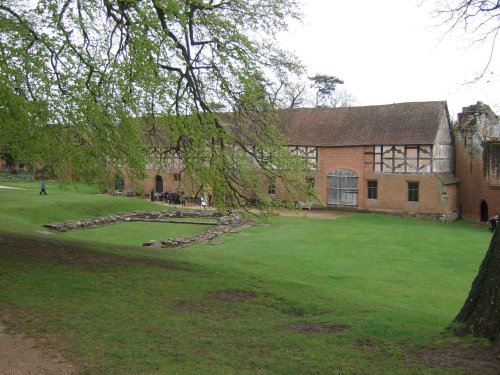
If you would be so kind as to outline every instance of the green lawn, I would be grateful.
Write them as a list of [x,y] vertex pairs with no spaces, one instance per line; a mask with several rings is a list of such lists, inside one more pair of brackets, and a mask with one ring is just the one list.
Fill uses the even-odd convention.
[[2,205],[0,212],[0,221],[5,229],[24,232],[28,233],[46,223],[58,221],[83,219],[112,214],[142,210],[155,211],[169,209],[168,205],[161,206],[143,199],[118,197],[101,194],[94,188],[84,185],[63,185],[53,182],[47,182],[47,189],[48,195],[39,195],[39,183],[28,182],[24,183],[16,183],[0,182],[0,185],[17,188],[16,190],[10,189],[0,189],[0,201]]
[[487,230],[462,221],[450,224],[371,214],[355,214],[334,220],[282,217],[273,217],[271,221],[222,238],[212,244],[199,244],[181,249],[152,249],[139,246],[145,240],[166,238],[210,228],[185,224],[129,223],[76,232],[41,236],[35,233],[46,222],[83,218],[119,212],[165,208],[142,199],[103,196],[86,187],[59,189],[59,185],[48,183],[48,196],[38,196],[38,184],[15,183],[26,190],[0,190],[0,236],[0,310],[9,312],[12,327],[35,337],[46,337],[86,374],[457,374],[461,369],[445,364],[434,366],[414,354],[423,349],[477,345],[474,341],[450,337],[444,330],[463,304],[491,237]]

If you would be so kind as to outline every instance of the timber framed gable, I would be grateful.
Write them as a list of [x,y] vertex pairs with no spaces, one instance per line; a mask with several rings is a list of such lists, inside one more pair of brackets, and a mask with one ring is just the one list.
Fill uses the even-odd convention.
[[365,162],[371,171],[383,173],[429,173],[433,172],[433,150],[432,145],[375,145],[373,146],[365,146]]
[[288,145],[289,149],[292,154],[301,158],[303,162],[304,166],[304,170],[318,170],[318,147],[314,146],[308,146]]

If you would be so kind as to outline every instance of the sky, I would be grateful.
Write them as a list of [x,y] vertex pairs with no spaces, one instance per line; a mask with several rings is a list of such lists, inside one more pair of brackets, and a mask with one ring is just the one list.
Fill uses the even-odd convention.
[[466,33],[460,28],[451,33],[447,33],[448,28],[441,25],[442,21],[432,13],[436,6],[435,0],[427,0],[419,6],[422,0],[302,0],[302,11],[304,15],[302,23],[291,23],[289,31],[279,37],[282,47],[295,53],[306,67],[309,76],[320,74],[332,75],[341,78],[345,83],[339,87],[353,94],[356,99],[355,105],[372,105],[419,101],[447,100],[450,114],[453,119],[465,107],[481,101],[489,105],[500,115],[500,73],[494,69],[500,62],[500,44],[496,50],[494,58],[484,78],[474,83],[469,83],[486,67],[490,54],[490,44],[473,42],[478,36],[471,33]]

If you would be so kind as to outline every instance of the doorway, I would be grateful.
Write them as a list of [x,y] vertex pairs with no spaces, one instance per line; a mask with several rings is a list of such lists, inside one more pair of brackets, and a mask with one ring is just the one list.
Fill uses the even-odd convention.
[[163,178],[159,175],[157,175],[156,178],[156,182],[155,187],[156,187],[155,191],[158,193],[163,193]]
[[480,221],[483,222],[487,222],[489,219],[488,209],[488,205],[486,201],[482,200],[480,206]]
[[357,206],[358,202],[358,177],[356,173],[350,170],[341,169],[332,171],[328,176],[328,204],[334,205],[353,206]]

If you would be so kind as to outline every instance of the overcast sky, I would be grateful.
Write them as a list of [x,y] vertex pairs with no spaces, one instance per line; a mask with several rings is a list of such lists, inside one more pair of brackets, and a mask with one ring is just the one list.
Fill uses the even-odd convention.
[[309,75],[320,74],[334,75],[344,80],[345,84],[340,87],[352,93],[357,99],[356,105],[369,105],[416,101],[447,100],[451,116],[455,117],[461,108],[482,101],[490,106],[500,115],[500,81],[498,71],[494,69],[500,62],[500,44],[496,52],[497,58],[492,63],[486,77],[477,83],[469,84],[487,64],[490,51],[489,45],[472,44],[473,35],[463,33],[459,30],[445,37],[446,27],[436,27],[440,21],[431,14],[436,4],[430,0],[421,7],[418,0],[359,0],[355,1],[335,0],[302,0],[304,17],[303,24],[292,24],[288,33],[282,37],[281,42],[286,49],[294,51],[306,66]]

